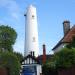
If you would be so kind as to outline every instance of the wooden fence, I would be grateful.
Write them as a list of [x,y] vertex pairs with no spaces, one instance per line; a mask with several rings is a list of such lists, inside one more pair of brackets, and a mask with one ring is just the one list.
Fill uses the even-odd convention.
[[74,67],[67,69],[63,69],[58,71],[58,75],[75,75],[75,65]]
[[75,66],[72,67],[67,69],[62,69],[55,71],[50,71],[46,74],[42,74],[45,75],[75,75]]

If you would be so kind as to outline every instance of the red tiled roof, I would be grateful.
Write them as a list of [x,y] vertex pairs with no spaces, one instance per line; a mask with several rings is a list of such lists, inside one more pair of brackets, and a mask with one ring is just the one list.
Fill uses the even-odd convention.
[[56,46],[53,46],[55,47],[51,50],[55,50],[60,44],[65,43],[70,43],[71,42],[73,37],[75,37],[75,24],[66,35],[58,42]]
[[62,41],[63,42],[67,43],[66,42],[68,43],[72,41],[72,39],[75,35],[75,25],[74,25],[67,34],[66,37],[65,35]]

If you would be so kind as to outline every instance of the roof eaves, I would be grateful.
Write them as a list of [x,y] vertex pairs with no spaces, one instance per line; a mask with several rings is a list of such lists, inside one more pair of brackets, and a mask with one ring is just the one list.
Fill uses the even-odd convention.
[[65,38],[63,37],[53,48],[52,50],[55,50],[58,46],[62,44],[64,42],[62,40]]

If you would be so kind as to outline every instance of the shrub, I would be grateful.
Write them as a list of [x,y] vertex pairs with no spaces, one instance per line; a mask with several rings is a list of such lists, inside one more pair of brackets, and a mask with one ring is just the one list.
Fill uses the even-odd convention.
[[56,63],[56,67],[59,68],[68,68],[74,65],[75,65],[75,49],[63,48],[60,52],[56,53],[54,58],[55,58]]
[[0,52],[0,68],[1,68],[5,67],[9,69],[9,74],[12,75],[19,75],[20,68],[20,64],[17,58],[13,53],[7,52]]

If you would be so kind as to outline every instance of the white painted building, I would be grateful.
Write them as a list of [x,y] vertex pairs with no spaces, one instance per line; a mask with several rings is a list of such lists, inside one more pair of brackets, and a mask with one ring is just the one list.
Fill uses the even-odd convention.
[[41,66],[38,61],[34,56],[30,55],[27,56],[27,58],[26,56],[22,62],[20,73],[20,75],[42,75],[42,70]]
[[25,20],[26,24],[25,25],[25,51],[24,55],[27,56],[29,54],[30,54],[31,51],[34,51],[36,58],[38,55],[39,48],[38,41],[38,32],[37,19],[36,8],[32,5],[30,5],[27,9],[27,11],[25,15]]

